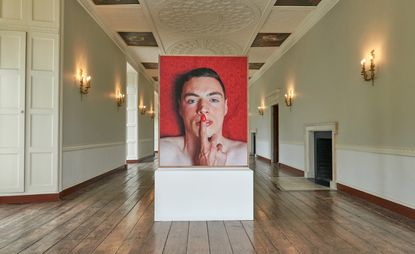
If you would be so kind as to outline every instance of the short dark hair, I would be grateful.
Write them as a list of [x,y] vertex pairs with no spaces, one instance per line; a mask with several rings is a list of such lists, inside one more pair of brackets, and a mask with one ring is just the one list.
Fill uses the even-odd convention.
[[222,88],[224,95],[225,99],[226,98],[226,94],[225,87],[219,75],[213,69],[204,67],[205,68],[196,68],[184,73],[177,76],[175,80],[175,96],[174,100],[177,108],[179,108],[179,105],[181,98],[183,87],[186,82],[193,78],[202,77],[210,77],[216,79],[220,84]]

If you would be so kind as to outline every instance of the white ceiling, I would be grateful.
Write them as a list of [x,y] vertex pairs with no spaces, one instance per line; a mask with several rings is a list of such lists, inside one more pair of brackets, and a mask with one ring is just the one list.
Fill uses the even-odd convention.
[[[140,63],[145,62],[157,63],[160,55],[248,55],[250,63],[266,63],[260,70],[249,70],[249,76],[256,79],[280,56],[290,47],[314,24],[336,4],[339,0],[323,0],[316,6],[274,6],[276,0],[139,0],[140,4],[102,5],[95,5],[92,0],[78,0],[81,4],[114,41],[126,54],[131,64],[143,72],[148,78],[158,76],[158,70],[144,68]],[[139,46],[127,46],[117,32],[152,32],[159,47]],[[258,33],[292,33],[280,47],[250,47]]]

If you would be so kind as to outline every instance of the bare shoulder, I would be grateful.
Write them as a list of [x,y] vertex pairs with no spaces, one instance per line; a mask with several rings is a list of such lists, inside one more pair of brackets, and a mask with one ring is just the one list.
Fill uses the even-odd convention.
[[164,138],[160,138],[159,149],[159,156],[160,166],[174,166],[181,165],[180,159],[183,159],[184,156],[182,150],[184,140],[183,137],[166,137]]
[[227,146],[227,165],[235,165],[242,166],[247,165],[248,161],[247,160],[247,156],[248,152],[247,148],[247,144],[248,143],[239,141],[231,140],[228,139]]
[[229,150],[240,152],[243,151],[247,151],[247,143],[245,142],[238,141],[232,140],[228,140],[229,144]]
[[160,149],[180,149],[181,145],[182,147],[183,145],[184,140],[183,137],[166,137],[164,138],[160,138]]

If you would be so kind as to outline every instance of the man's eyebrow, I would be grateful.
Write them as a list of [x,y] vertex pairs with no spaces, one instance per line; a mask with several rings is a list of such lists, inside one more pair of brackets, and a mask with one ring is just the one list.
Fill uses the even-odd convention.
[[[218,95],[222,97],[224,97],[222,93],[216,91],[214,92],[208,93],[207,96],[211,96]],[[200,95],[193,93],[185,93],[183,96],[183,98],[185,98],[189,96],[200,97]]]
[[222,93],[218,92],[212,92],[208,94],[208,96],[219,95],[223,97],[224,97]]

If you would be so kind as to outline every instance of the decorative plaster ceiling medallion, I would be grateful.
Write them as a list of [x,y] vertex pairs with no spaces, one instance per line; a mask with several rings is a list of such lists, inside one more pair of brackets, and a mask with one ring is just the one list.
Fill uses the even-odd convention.
[[180,41],[176,43],[169,47],[167,51],[169,54],[180,55],[182,54],[187,55],[236,55],[241,54],[241,49],[235,44],[229,41],[221,39],[215,39],[203,38],[201,39],[192,39]]
[[247,27],[260,18],[260,12],[256,6],[247,0],[189,0],[185,1],[181,0],[169,0],[163,2],[159,7],[159,18],[161,23],[168,28],[178,32],[196,35],[204,34],[205,35],[224,34],[238,31]]

